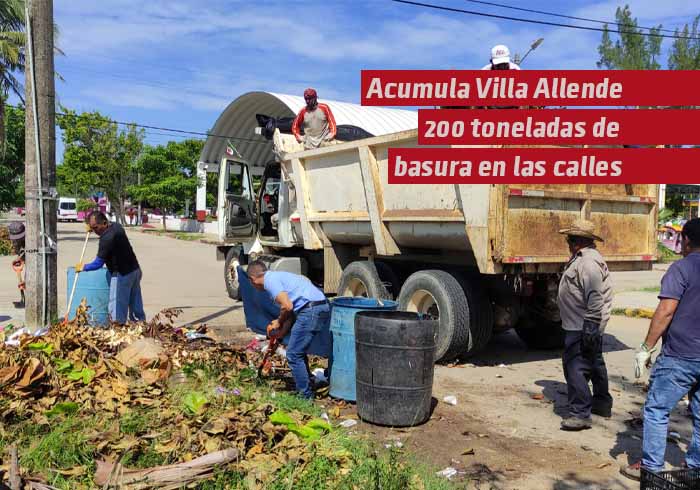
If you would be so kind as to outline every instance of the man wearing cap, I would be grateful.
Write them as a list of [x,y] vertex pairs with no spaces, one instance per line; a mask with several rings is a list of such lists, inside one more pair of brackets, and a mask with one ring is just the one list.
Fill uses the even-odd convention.
[[21,308],[25,306],[25,290],[26,288],[24,278],[25,250],[25,225],[21,222],[13,222],[8,225],[9,238],[12,244],[13,252],[18,256],[12,261],[12,266],[17,276],[18,282],[18,288],[20,292],[20,301],[15,303],[15,306]]
[[657,358],[651,373],[650,385],[643,411],[642,461],[621,469],[624,475],[636,480],[640,479],[641,468],[651,472],[658,472],[664,470],[668,427],[670,414],[684,396],[689,395],[691,412],[693,419],[693,436],[687,450],[685,461],[689,468],[700,468],[700,218],[694,218],[685,223],[681,232],[683,259],[673,263],[662,278],[658,305],[653,316],[646,336],[635,356],[635,376],[639,379],[651,363],[651,357],[660,338],[663,338],[661,353]]
[[516,64],[511,62],[510,52],[507,46],[503,45],[497,45],[492,48],[490,63],[484,66],[481,70],[520,70],[520,67]]
[[[564,419],[561,424],[562,430],[576,431],[591,428],[591,413],[608,419],[611,415],[613,401],[608,389],[608,375],[602,352],[602,335],[611,314],[613,293],[610,274],[605,261],[596,248],[595,242],[604,240],[595,234],[593,222],[585,220],[576,220],[571,227],[559,231],[566,236],[571,257],[563,272],[558,291],[558,304],[565,334],[565,347],[563,355],[563,366],[567,385],[570,416]],[[588,386],[592,382],[593,394]]]
[[[309,399],[313,397],[314,392],[309,370],[307,353],[315,336],[323,331],[328,331],[330,324],[330,305],[323,292],[313,285],[309,279],[301,275],[280,271],[268,271],[266,265],[260,261],[254,261],[248,265],[247,274],[253,286],[257,289],[266,291],[280,307],[280,316],[266,327],[268,334],[282,340],[292,328],[290,338],[287,348],[286,357],[294,378],[297,392],[305,398]],[[332,363],[332,355],[329,359],[329,377]]]
[[[335,138],[337,130],[335,120],[329,106],[322,103],[318,103],[317,94],[314,88],[309,88],[304,91],[304,97],[306,104],[299,112],[294,120],[292,127],[292,132],[298,142],[304,144],[304,149],[309,149],[316,148],[327,145]],[[301,132],[302,127],[304,133],[302,137]]]

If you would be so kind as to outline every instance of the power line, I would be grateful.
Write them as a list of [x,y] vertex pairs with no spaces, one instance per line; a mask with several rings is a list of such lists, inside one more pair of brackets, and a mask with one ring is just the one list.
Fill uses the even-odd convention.
[[[127,122],[119,121],[104,117],[98,117],[99,120],[114,124],[137,127],[145,129],[150,129],[158,131],[166,131],[186,135],[204,136],[208,137],[229,139],[239,141],[243,141],[261,144],[268,144],[268,141],[263,140],[214,134],[214,133],[192,131],[141,124],[132,122]],[[59,112],[54,113],[59,116],[72,117],[79,117],[78,113],[76,115]],[[24,110],[24,107],[17,106],[9,104],[5,104],[5,106],[14,108]]]
[[[591,31],[601,32],[605,32],[605,29],[587,26],[582,26],[538,20],[528,19],[468,10],[436,5],[408,0],[390,0],[394,2],[423,7],[444,11],[501,19],[534,24],[545,25]],[[700,38],[652,33],[642,33],[630,31],[617,31],[621,34],[636,34],[645,36],[665,38],[680,39],[700,40]]]
[[[502,8],[539,14],[551,16],[595,23],[615,25],[621,27],[632,27],[629,25],[616,22],[606,21],[581,17],[573,16],[557,13],[548,12],[539,10],[525,8],[502,4],[481,0],[464,0],[467,2],[492,6]],[[649,27],[635,26],[640,29],[653,30],[676,33],[677,30],[666,29],[658,27]],[[691,37],[687,37],[689,39],[696,39]]]

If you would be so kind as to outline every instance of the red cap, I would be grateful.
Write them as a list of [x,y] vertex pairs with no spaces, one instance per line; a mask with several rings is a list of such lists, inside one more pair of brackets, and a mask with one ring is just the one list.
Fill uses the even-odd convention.
[[307,88],[304,92],[304,98],[311,97],[317,97],[317,93],[315,89],[311,88]]

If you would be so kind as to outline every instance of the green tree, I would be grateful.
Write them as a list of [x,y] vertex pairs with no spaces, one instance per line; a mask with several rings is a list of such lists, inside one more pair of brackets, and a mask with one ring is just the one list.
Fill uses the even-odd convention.
[[668,64],[668,68],[672,70],[693,70],[700,69],[700,34],[699,29],[700,15],[697,15],[691,27],[686,24],[682,30],[676,29],[675,35],[680,37],[674,40],[672,47],[669,54]]
[[143,149],[143,131],[129,125],[124,131],[119,129],[118,125],[96,111],[80,113],[63,108],[64,115],[56,117],[61,130],[65,149],[62,163],[57,169],[58,190],[77,197],[85,195],[92,191],[105,191],[119,222],[124,223],[124,201],[127,195],[126,188],[134,182],[135,174],[134,170],[136,161]]
[[141,185],[131,185],[128,190],[129,194],[133,199],[145,202],[150,206],[160,208],[163,213],[163,224],[165,228],[165,215],[184,209],[186,201],[194,203],[198,183],[196,171],[196,167],[204,142],[200,140],[186,140],[178,142],[171,141],[164,145],[146,148],[136,163],[136,170],[141,176]]
[[601,43],[598,48],[600,58],[597,64],[598,68],[625,70],[653,70],[661,68],[658,59],[660,55],[662,38],[657,36],[660,32],[661,25],[648,31],[638,28],[637,18],[633,18],[629,6],[625,4],[624,8],[617,7],[615,18],[616,18],[618,39],[613,43],[608,24],[605,24]]
[[20,206],[24,204],[24,187],[23,183],[24,163],[25,121],[23,108],[8,107],[4,115],[3,125],[7,130],[7,136],[4,151],[0,151],[0,211],[6,210],[13,206]]
[[24,71],[25,63],[25,49],[26,37],[23,31],[24,25],[24,2],[19,0],[5,0],[0,2],[0,148],[5,146],[5,134],[4,117],[6,97],[12,92],[23,101],[23,87],[15,75]]

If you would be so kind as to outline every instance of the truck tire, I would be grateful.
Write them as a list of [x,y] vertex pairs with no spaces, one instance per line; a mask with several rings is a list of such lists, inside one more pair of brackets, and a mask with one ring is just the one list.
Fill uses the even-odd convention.
[[224,278],[227,291],[230,298],[234,300],[240,300],[240,292],[237,268],[241,263],[241,248],[233,247],[227,250],[224,267]]
[[561,320],[557,322],[533,315],[521,319],[515,328],[515,330],[520,339],[526,344],[528,348],[538,350],[550,350],[563,348],[565,332],[561,324]]
[[438,319],[438,329],[435,333],[435,341],[436,345],[435,356],[435,361],[449,361],[466,351],[471,351],[475,349],[477,340],[470,330],[470,320],[473,315],[472,310],[475,305],[472,300],[471,304],[463,286],[457,278],[450,273],[440,270],[423,270],[415,273],[408,277],[403,285],[398,299],[400,310],[422,313]]
[[469,329],[474,339],[473,346],[467,349],[462,353],[462,357],[468,357],[473,355],[480,351],[487,346],[491,339],[493,332],[493,325],[494,321],[493,310],[490,300],[484,289],[477,286],[478,278],[460,278],[460,282],[464,290],[467,301],[470,307]]
[[[378,271],[376,264],[368,261],[356,261],[349,264],[343,271],[338,289],[338,296],[356,296],[383,299],[393,299],[392,295],[383,282]],[[382,268],[384,272],[387,270]]]

